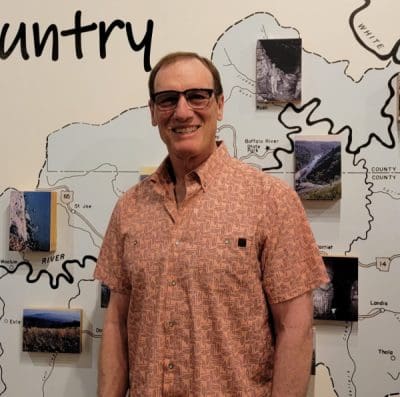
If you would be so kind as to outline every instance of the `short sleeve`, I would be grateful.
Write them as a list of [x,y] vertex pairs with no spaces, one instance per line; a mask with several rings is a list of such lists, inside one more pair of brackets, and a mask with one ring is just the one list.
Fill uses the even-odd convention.
[[128,294],[130,293],[131,287],[129,280],[129,275],[123,260],[124,256],[124,235],[122,231],[121,223],[122,201],[119,199],[112,213],[103,242],[101,247],[94,274],[94,277],[108,286],[112,290],[116,292]]
[[267,200],[268,206],[267,217],[264,223],[266,227],[266,237],[262,253],[263,285],[269,302],[273,304],[285,301],[301,295],[329,281],[325,268],[304,210],[297,193],[282,181],[276,181],[271,187]]

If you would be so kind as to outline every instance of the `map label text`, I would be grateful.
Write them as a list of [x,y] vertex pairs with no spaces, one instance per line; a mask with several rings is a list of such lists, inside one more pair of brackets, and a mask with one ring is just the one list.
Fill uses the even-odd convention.
[[57,262],[65,259],[65,254],[63,253],[61,254],[52,255],[47,257],[42,258],[42,264],[48,264],[53,262]]
[[387,350],[379,348],[378,351],[379,354],[384,355],[393,355],[393,351],[389,349]]
[[[154,22],[151,19],[147,20],[146,32],[139,43],[136,39],[131,23],[117,19],[107,26],[103,20],[98,23],[82,24],[82,11],[76,10],[74,20],[74,26],[70,29],[65,29],[60,31],[56,24],[50,24],[43,33],[38,22],[32,23],[32,39],[28,36],[26,23],[21,22],[18,29],[13,38],[8,37],[10,23],[4,23],[1,28],[0,33],[0,59],[7,59],[19,45],[21,55],[24,60],[28,60],[30,56],[27,43],[32,40],[34,49],[34,56],[41,57],[48,43],[51,51],[51,59],[56,62],[59,58],[59,42],[62,37],[72,36],[75,46],[75,54],[77,59],[84,58],[82,40],[83,36],[92,31],[98,30],[99,52],[100,58],[104,59],[107,55],[107,42],[111,36],[115,28],[121,29],[125,29],[126,37],[129,45],[132,50],[136,52],[144,50],[143,68],[147,72],[151,70],[150,59],[150,54]],[[6,42],[12,42],[6,49]]]
[[384,301],[376,301],[370,300],[370,305],[373,306],[388,306],[388,302]]
[[378,38],[369,30],[367,26],[362,23],[361,22],[358,26],[358,27],[360,31],[364,36],[366,38],[369,40],[370,44],[373,44],[377,49],[381,49],[384,48],[384,45],[379,38]]

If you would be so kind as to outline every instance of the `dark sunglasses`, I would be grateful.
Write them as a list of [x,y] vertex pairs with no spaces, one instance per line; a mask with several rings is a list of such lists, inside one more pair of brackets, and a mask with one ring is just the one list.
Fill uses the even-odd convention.
[[183,95],[189,107],[193,109],[203,109],[207,107],[214,92],[214,89],[202,88],[195,88],[182,91],[177,91],[171,90],[158,92],[151,95],[151,99],[160,111],[170,111],[175,109],[177,105],[181,95]]

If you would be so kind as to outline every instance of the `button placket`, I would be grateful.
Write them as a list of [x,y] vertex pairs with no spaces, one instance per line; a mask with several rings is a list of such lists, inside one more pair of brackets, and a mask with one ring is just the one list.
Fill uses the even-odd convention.
[[176,327],[178,323],[177,318],[175,318],[177,311],[176,305],[179,300],[180,291],[177,287],[178,284],[177,275],[179,271],[180,261],[181,260],[180,253],[182,242],[182,229],[178,218],[175,223],[173,232],[171,233],[170,248],[168,254],[168,260],[166,268],[166,274],[167,278],[166,283],[167,288],[166,288],[164,320],[165,356],[164,355],[166,376],[174,376],[174,373],[177,368],[176,358],[177,356],[176,345],[178,336]]

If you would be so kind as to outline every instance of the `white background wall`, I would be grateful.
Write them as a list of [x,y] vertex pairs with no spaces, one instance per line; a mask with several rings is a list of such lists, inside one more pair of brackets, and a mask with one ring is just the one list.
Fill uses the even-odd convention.
[[[73,28],[75,11],[81,10],[83,24],[102,21],[109,23],[116,19],[131,22],[138,41],[142,40],[149,18],[154,22],[151,52],[152,65],[165,53],[176,50],[190,50],[209,56],[219,37],[232,25],[253,13],[264,12],[272,14],[282,27],[290,27],[297,30],[306,51],[316,54],[328,62],[346,61],[345,74],[351,82],[360,81],[370,69],[398,71],[390,56],[384,61],[378,57],[394,46],[400,37],[397,19],[400,9],[398,1],[373,1],[357,21],[368,25],[376,40],[385,44],[374,54],[357,41],[349,23],[350,13],[367,2],[351,0],[340,2],[309,0],[298,2],[279,0],[240,2],[210,0],[185,2],[176,0],[147,2],[88,0],[83,3],[78,1],[44,0],[40,2],[3,0],[0,24],[10,23],[7,46],[22,21],[27,27],[29,60],[22,60],[18,48],[8,59],[0,60],[1,125],[0,168],[0,208],[1,226],[0,259],[29,260],[35,273],[41,269],[41,256],[19,258],[7,251],[7,204],[9,188],[28,190],[53,184],[39,175],[46,158],[46,139],[53,132],[70,123],[104,124],[126,110],[147,105],[147,73],[143,69],[143,51],[133,52],[130,48],[123,30],[115,29],[107,44],[107,59],[99,59],[98,30],[82,35],[83,59],[76,59],[73,37],[61,37],[59,44],[59,61],[51,61],[48,48],[39,59],[34,56],[32,41],[32,24],[38,22],[42,30],[53,22],[61,30]],[[365,280],[360,299],[360,314],[365,315],[356,332],[347,327],[317,329],[317,344],[323,355],[325,364],[317,368],[316,393],[318,397],[343,396],[354,397],[394,395],[400,392],[398,356],[400,348],[395,336],[397,328],[389,332],[392,317],[375,325],[377,334],[387,334],[386,341],[378,339],[368,344],[370,328],[363,342],[357,341],[372,309],[370,300],[386,299],[394,316],[399,310],[399,300],[385,294],[385,285],[394,274],[384,274],[376,269],[377,257],[391,257],[393,270],[398,249],[399,193],[398,174],[396,179],[376,185],[371,205],[366,207],[357,201],[359,190],[367,186],[347,181],[344,186],[347,191],[340,206],[332,207],[309,205],[307,209],[319,244],[337,243],[337,247],[348,245],[349,241],[339,243],[341,237],[329,235],[333,223],[342,226],[339,235],[360,227],[361,231],[355,233],[365,237],[352,253],[361,258],[360,279]],[[57,357],[55,366],[51,356],[31,356],[20,353],[20,328],[10,328],[9,319],[20,319],[21,308],[32,305],[68,306],[76,294],[77,284],[53,291],[44,279],[36,284],[25,284],[26,270],[13,275],[0,268],[0,381],[0,396],[16,396],[30,389],[34,395],[71,395],[71,384],[76,395],[92,395],[95,385],[97,350],[103,312],[95,306],[99,287],[94,283],[80,284],[84,293],[74,300],[75,305],[86,308],[84,353],[80,358]],[[72,220],[66,206],[59,216],[60,223],[67,226],[61,230],[60,252],[77,252],[95,255],[102,238],[75,235],[80,220]],[[394,166],[399,164],[398,135],[394,135],[397,147],[387,152],[375,142],[362,153],[362,158],[372,159],[372,165],[366,164],[366,179],[373,166],[385,165],[385,158]],[[103,232],[114,198],[107,199],[101,191],[96,197],[98,216],[93,216],[94,228]],[[337,352],[335,341],[344,339],[347,332],[352,332],[351,344],[343,345],[357,351],[359,345],[372,347],[365,358],[357,352],[344,358],[343,373],[338,372],[342,358]],[[369,228],[355,220],[350,222],[345,217],[360,205],[374,215]],[[77,153],[64,153],[65,159],[79,156],[84,143],[90,143],[89,134],[81,139],[76,134]],[[325,83],[304,83],[310,92],[317,87],[336,83],[329,74],[320,77]],[[132,124],[132,133],[140,146],[142,130]],[[74,268],[75,279],[87,277],[92,273],[90,267],[86,273]],[[363,119],[369,110],[367,105],[361,109],[355,106],[358,119]],[[237,41],[237,48],[248,48],[250,37],[243,34],[243,42]],[[83,197],[84,187],[74,185],[75,192],[81,192],[81,202],[90,201],[90,196]],[[377,351],[381,348],[395,351],[388,359]],[[371,82],[368,94],[372,98],[378,96]],[[97,187],[101,183],[91,178],[89,186]],[[346,367],[354,356],[358,365]],[[363,36],[367,44],[375,45],[370,38]],[[110,146],[108,141],[101,149],[106,152]],[[149,163],[144,165],[155,165],[151,153]],[[332,254],[344,254],[338,247]],[[36,369],[35,375],[25,375],[32,369]],[[386,76],[382,81],[382,88],[388,82]],[[377,243],[380,239],[385,241],[380,248]],[[393,102],[389,110],[396,113]],[[147,115],[140,119],[145,125]],[[369,218],[359,217],[367,224]],[[379,374],[377,368],[385,368]]]

